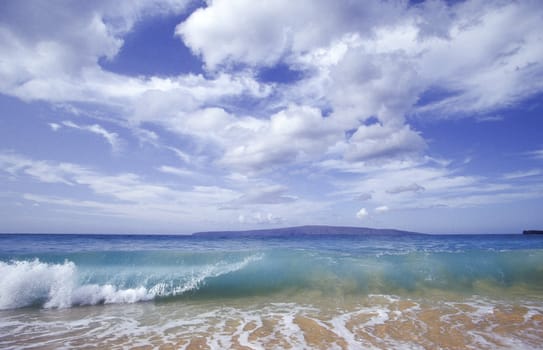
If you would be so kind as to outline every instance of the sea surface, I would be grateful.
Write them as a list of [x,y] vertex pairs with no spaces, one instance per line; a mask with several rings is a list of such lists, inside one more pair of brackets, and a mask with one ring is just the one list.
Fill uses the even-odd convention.
[[0,235],[0,349],[89,349],[93,348],[188,349],[541,349],[543,342],[543,236],[503,235],[372,235],[340,236],[334,235],[274,237],[238,237],[105,235],[13,235]]

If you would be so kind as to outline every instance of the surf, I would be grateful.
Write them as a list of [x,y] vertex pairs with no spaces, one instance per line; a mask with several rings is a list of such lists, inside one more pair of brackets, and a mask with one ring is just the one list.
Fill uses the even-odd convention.
[[34,306],[46,308],[66,308],[74,306],[105,304],[132,303],[152,300],[158,297],[174,297],[198,289],[207,279],[216,277],[242,269],[251,262],[261,258],[257,255],[252,255],[236,262],[228,262],[222,261],[212,264],[208,264],[190,269],[170,269],[166,272],[162,269],[150,270],[144,266],[134,267],[130,269],[116,268],[114,272],[110,271],[105,273],[103,269],[94,267],[79,268],[73,261],[66,261],[62,263],[49,263],[43,262],[38,259],[30,260],[18,260],[7,262],[0,262],[0,310]]
[[468,296],[473,294],[499,296],[519,294],[538,296],[543,292],[543,250],[494,251],[490,250],[425,252],[417,251],[363,254],[341,251],[321,251],[275,248],[258,251],[202,252],[172,251],[84,252],[57,255],[44,253],[32,258],[19,257],[6,262],[0,262],[0,309],[12,309],[26,307],[55,308],[89,305],[134,303],[154,300],[242,298],[276,293],[314,291],[333,297],[376,294],[397,295],[428,295],[445,292]]

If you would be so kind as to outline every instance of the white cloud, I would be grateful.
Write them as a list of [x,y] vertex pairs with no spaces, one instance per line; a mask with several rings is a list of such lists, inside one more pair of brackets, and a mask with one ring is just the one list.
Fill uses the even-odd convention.
[[[215,150],[217,163],[222,166],[227,166],[235,169],[255,171],[264,171],[272,169],[278,166],[295,162],[304,162],[316,160],[323,158],[331,147],[343,136],[343,132],[333,120],[322,117],[320,110],[312,107],[291,105],[286,109],[272,115],[269,119],[265,119],[249,116],[239,117],[220,108],[207,108],[188,113],[180,114],[165,122],[169,129],[181,135],[193,137],[196,142],[201,145],[200,151],[209,153],[210,148]],[[175,152],[185,161],[189,160],[191,156],[184,152]]]
[[457,18],[450,29],[450,39],[426,41],[419,49],[427,50],[419,62],[421,78],[450,89],[456,93],[447,98],[419,108],[419,112],[438,115],[443,114],[447,115],[470,112],[483,113],[513,104],[542,90],[543,84],[539,78],[543,73],[543,67],[540,63],[543,56],[543,40],[537,30],[543,10],[537,1],[514,2],[491,2],[469,1],[452,8],[453,13]]
[[[126,1],[110,2],[101,0],[85,3],[49,2],[45,5],[33,2],[12,2],[3,6],[0,16],[0,45],[3,49],[0,67],[0,92],[27,101],[42,100],[91,118],[95,109],[106,110],[115,124],[128,128],[140,139],[177,157],[150,166],[151,171],[184,177],[166,185],[147,175],[124,172],[109,175],[77,164],[34,160],[11,154],[0,154],[0,163],[7,174],[49,184],[55,183],[92,192],[92,201],[42,195],[41,202],[62,205],[78,202],[107,212],[136,214],[135,208],[145,208],[150,218],[169,204],[169,220],[180,222],[192,214],[201,221],[234,222],[239,214],[252,224],[270,222],[269,212],[287,223],[310,212],[315,219],[331,204],[322,199],[326,195],[366,201],[362,204],[378,213],[389,206],[395,209],[440,206],[462,207],[538,195],[511,180],[537,175],[534,171],[509,173],[495,180],[466,174],[464,169],[450,169],[451,162],[431,161],[423,154],[433,144],[412,125],[412,117],[431,118],[472,116],[478,120],[496,119],[498,109],[511,106],[543,89],[543,46],[540,25],[543,8],[536,0],[518,2],[473,0],[450,4],[438,0],[412,5],[407,1],[288,1],[213,0],[190,15],[174,32],[205,62],[206,73],[174,76],[128,76],[109,72],[100,66],[101,60],[114,60],[136,22],[160,14],[181,14],[189,1]],[[102,122],[83,125],[68,121],[48,124],[53,131],[71,129],[89,132],[101,137],[115,150],[120,146],[119,135],[105,128]],[[302,73],[300,80],[287,84],[259,83],[261,69],[280,63]],[[313,194],[321,199],[306,200],[292,189]],[[543,160],[542,149],[525,154]],[[436,100],[420,100],[433,93]],[[310,177],[320,178],[309,185]]]
[[119,152],[121,145],[121,141],[117,133],[107,131],[106,129],[101,126],[97,124],[87,125],[80,125],[75,123],[71,121],[63,121],[62,125],[66,127],[81,130],[90,132],[98,135],[102,137],[109,143],[112,148],[113,152]]
[[533,151],[527,152],[527,156],[528,155],[533,158],[538,159],[543,159],[543,149],[538,149]]
[[[220,73],[208,79],[200,75],[186,75],[173,78],[159,78],[155,77],[150,80],[137,81],[133,82],[138,88],[126,103],[133,109],[130,120],[137,123],[146,122],[160,123],[169,127],[174,126],[176,121],[182,116],[208,110],[214,110],[211,105],[220,105],[222,99],[233,96],[247,96],[259,98],[263,98],[272,92],[267,85],[258,83],[254,78],[247,74],[234,74]],[[112,85],[112,89],[123,87]]]
[[[143,15],[150,16],[168,13],[180,13],[188,2],[186,0],[165,2],[155,1],[119,1],[112,3],[105,1],[94,1],[88,4],[68,3],[61,1],[54,1],[44,4],[16,2],[4,5],[0,17],[0,42],[3,49],[3,59],[0,68],[0,91],[26,99],[41,99],[57,101],[83,100],[90,101],[99,99],[100,104],[108,102],[100,96],[121,96],[131,92],[130,84],[115,84],[115,80],[131,81],[121,77],[103,72],[97,64],[99,58],[112,59],[119,51],[123,43],[123,37]],[[110,85],[124,85],[124,89],[110,89]],[[132,83],[138,81],[132,78]]]
[[453,208],[470,208],[499,203],[506,203],[522,199],[539,198],[543,192],[543,186],[538,184],[511,181],[502,177],[493,178],[477,176],[463,176],[458,174],[458,170],[447,166],[425,162],[403,161],[396,161],[385,164],[363,164],[327,163],[326,166],[342,173],[357,175],[350,178],[343,178],[339,176],[333,181],[338,190],[334,195],[338,201],[342,201],[346,198],[354,198],[361,193],[372,193],[372,198],[368,200],[366,205],[372,205],[379,206],[385,203],[396,210],[444,207]]
[[280,224],[284,221],[282,218],[274,216],[272,213],[268,213],[256,212],[257,213],[243,214],[238,215],[238,222],[245,225],[253,225],[257,224],[260,225],[264,224],[266,225],[275,224]]
[[148,183],[135,173],[122,173],[114,175],[102,174],[88,168],[70,163],[60,163],[45,161],[38,161],[15,154],[0,153],[0,160],[1,168],[13,175],[24,174],[44,183],[59,183],[74,186],[82,186],[90,189],[96,194],[120,201],[157,203],[177,201],[183,202],[188,199],[197,197],[209,199],[214,198],[216,204],[232,200],[240,195],[236,192],[216,187],[195,186],[189,195],[184,191],[177,190],[162,184]]
[[379,206],[374,209],[375,212],[378,213],[383,213],[389,211],[389,207],[385,205],[381,206]]
[[507,173],[503,175],[503,178],[507,180],[518,179],[522,178],[538,176],[542,174],[543,174],[543,172],[539,169],[531,169],[533,170],[522,171],[518,171]]
[[[350,162],[418,156],[427,148],[426,141],[405,120],[422,92],[436,86],[459,92],[454,96],[414,109],[421,114],[452,114],[454,110],[483,111],[506,104],[540,90],[539,79],[527,79],[540,71],[539,64],[527,65],[543,57],[539,37],[533,30],[540,8],[531,2],[507,4],[469,2],[450,6],[438,1],[415,6],[400,2],[367,1],[362,3],[314,1],[286,5],[283,1],[255,4],[246,0],[219,1],[196,10],[175,31],[205,62],[214,73],[207,77],[191,74],[175,77],[128,77],[105,71],[97,64],[101,57],[114,58],[122,46],[123,37],[144,14],[179,13],[186,6],[186,1],[119,3],[115,5],[99,2],[83,6],[72,5],[63,10],[53,3],[49,21],[59,21],[61,26],[40,31],[38,27],[14,25],[16,20],[27,22],[29,18],[19,18],[15,9],[26,4],[10,5],[16,13],[0,27],[6,53],[4,69],[0,69],[0,91],[27,99],[41,99],[57,102],[90,102],[114,108],[121,119],[136,129],[145,123],[157,124],[193,141],[194,148],[182,151],[185,164],[196,154],[220,166],[240,170],[259,171],[297,162],[301,164],[332,159],[344,159]],[[285,87],[259,83],[254,79],[256,71],[280,61],[308,73],[303,80]],[[262,99],[263,111],[234,112],[238,106],[226,98],[252,96]],[[86,129],[102,136],[113,146],[117,138],[101,126]],[[488,83],[497,79],[509,82],[502,92],[481,90],[500,87],[504,84]],[[239,63],[251,65],[247,70],[234,72],[228,67]],[[523,22],[513,31],[506,31],[506,23]],[[327,107],[333,112],[325,118],[319,109]],[[30,18],[43,23],[39,12],[33,12]],[[480,41],[485,43],[482,49],[473,51],[472,46]],[[365,123],[374,116],[376,123]],[[250,32],[246,30],[247,23],[252,23]],[[244,17],[244,25],[235,19]]]
[[[224,229],[225,224],[235,225],[240,223],[231,216],[245,214],[247,224],[255,226],[267,224],[290,223],[295,224],[310,218],[318,217],[329,204],[318,200],[311,201],[287,194],[289,189],[277,185],[260,183],[261,190],[255,190],[255,181],[236,182],[229,186],[206,185],[195,182],[204,177],[194,173],[190,180],[183,183],[164,183],[148,180],[143,176],[133,173],[104,174],[93,169],[74,164],[35,160],[13,153],[0,152],[0,170],[12,176],[14,181],[24,183],[30,179],[42,183],[40,193],[20,193],[23,198],[37,203],[48,204],[47,208],[51,209],[68,210],[83,215],[113,216],[131,220],[131,225],[142,220],[153,223],[165,221],[169,224],[181,225],[180,228],[205,226]],[[162,166],[159,171],[180,175],[177,168]],[[67,185],[71,189],[65,194],[56,187],[48,187],[47,184]],[[55,195],[48,195],[48,189],[54,191]],[[80,193],[88,193],[81,199]]]
[[[360,31],[369,33],[372,25],[386,23],[403,11],[404,6],[396,6],[387,2],[368,0],[363,3],[342,1],[332,3],[321,0],[304,0],[293,3],[285,0],[258,3],[248,0],[220,0],[209,3],[207,7],[197,10],[184,22],[177,27],[176,32],[194,52],[201,54],[208,68],[213,69],[222,63],[240,62],[252,65],[272,65],[284,56],[295,55],[324,46],[346,33]],[[244,22],[238,19],[244,17]]]
[[356,217],[359,219],[363,219],[368,216],[368,213],[366,209],[365,208],[361,208],[356,214]]
[[21,172],[30,176],[44,183],[62,183],[68,185],[75,185],[70,176],[74,172],[79,173],[85,173],[87,169],[76,165],[68,163],[59,163],[54,165],[45,161],[35,161],[18,155],[14,153],[0,153],[0,169],[5,171],[14,176]]
[[185,152],[175,147],[168,146],[167,149],[171,150],[180,160],[187,164],[191,163],[191,157]]
[[62,126],[60,124],[56,123],[48,123],[48,124],[50,127],[52,131],[58,131]]
[[413,154],[417,155],[426,147],[426,143],[418,133],[411,130],[409,126],[405,125],[397,129],[383,126],[379,124],[368,125],[370,126],[361,125],[348,141],[348,147],[344,156],[348,160],[358,161],[379,158],[385,158],[390,159],[395,157],[409,155]]
[[[243,62],[253,66],[272,65],[284,58],[294,67],[314,72],[301,82],[278,92],[284,109],[270,116],[268,121],[246,119],[229,129],[244,132],[240,138],[236,132],[225,135],[228,140],[222,144],[224,152],[219,164],[242,169],[259,170],[294,162],[318,161],[331,157],[344,157],[350,161],[416,155],[425,149],[425,143],[420,135],[403,122],[403,115],[416,99],[416,89],[413,90],[414,72],[400,55],[388,57],[375,55],[360,49],[361,37],[373,33],[372,25],[390,24],[406,11],[406,7],[374,1],[359,4],[340,2],[332,6],[327,2],[311,2],[309,7],[303,4],[289,5],[289,11],[282,11],[281,3],[249,5],[243,0],[230,2],[217,1],[193,14],[177,28],[177,32],[194,51],[200,53],[210,69],[220,69],[222,63]],[[254,30],[249,32],[231,20],[241,14],[249,21],[254,21]],[[330,117],[324,118],[318,109],[310,106],[329,104],[334,111]],[[381,123],[367,126],[360,123],[371,116],[377,116]],[[347,141],[344,136],[346,131],[357,130]],[[305,22],[318,23],[309,31]],[[259,40],[265,35],[268,40]],[[296,101],[296,108],[290,101]]]
[[[296,86],[332,99],[336,110],[339,103],[344,110],[352,101],[358,106],[375,106],[361,109],[372,115],[381,104],[402,114],[411,109],[421,91],[437,86],[453,91],[454,95],[422,107],[417,107],[417,112],[436,117],[467,112],[485,112],[514,103],[543,89],[542,80],[533,77],[543,75],[543,67],[539,63],[543,57],[542,41],[538,29],[543,10],[537,1],[513,2],[492,2],[470,1],[449,5],[439,0],[409,7],[405,2],[390,2],[368,1],[362,3],[314,1],[287,5],[282,2],[255,4],[246,0],[216,1],[192,14],[186,21],[178,26],[177,32],[192,49],[201,55],[209,68],[216,69],[223,64],[243,62],[254,66],[272,65],[282,59],[295,68],[303,68],[317,73],[320,78],[309,79],[309,86]],[[234,19],[244,17],[243,23]],[[245,29],[250,22],[251,32]]]
[[99,59],[114,59],[123,44],[123,36],[130,32],[137,21],[153,16],[167,14],[178,14],[184,10],[189,1],[183,0],[165,1],[96,1],[86,4],[67,4],[61,1],[48,2],[46,10],[41,4],[16,2],[5,5],[0,16],[0,44],[3,48],[3,58],[0,67],[0,92],[26,100],[43,100],[65,106],[69,103],[85,102],[112,108],[117,116],[135,127],[144,122],[160,123],[171,118],[178,112],[193,111],[205,105],[216,103],[223,97],[242,94],[262,96],[267,93],[266,87],[258,83],[249,75],[233,75],[222,73],[208,79],[200,75],[189,74],[175,77],[131,77],[113,73],[102,69],[99,64]]
[[257,170],[264,170],[277,165],[294,162],[302,162],[320,159],[327,151],[343,134],[341,130],[334,125],[332,120],[323,118],[319,110],[305,106],[289,106],[288,108],[271,116],[269,120],[264,120],[252,118],[245,118],[231,122],[222,130],[226,131],[220,135],[225,152],[219,163],[237,168]]
[[158,170],[164,173],[166,173],[182,177],[187,177],[187,176],[191,177],[196,175],[196,173],[190,170],[186,169],[168,166],[159,166]]

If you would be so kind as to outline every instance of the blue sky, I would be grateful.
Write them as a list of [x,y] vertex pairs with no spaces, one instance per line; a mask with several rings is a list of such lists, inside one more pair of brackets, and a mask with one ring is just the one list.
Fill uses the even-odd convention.
[[143,1],[4,1],[0,5],[0,232],[185,233],[204,230],[247,229],[313,224],[384,227],[435,233],[514,233],[543,226],[543,37],[541,33],[542,4],[538,1],[323,1],[177,0]]

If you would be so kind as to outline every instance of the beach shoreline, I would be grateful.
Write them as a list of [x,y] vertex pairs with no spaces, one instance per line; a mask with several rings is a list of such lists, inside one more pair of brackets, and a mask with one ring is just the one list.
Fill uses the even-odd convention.
[[[334,349],[355,349],[359,348],[382,349],[464,349],[468,348],[487,349],[503,348],[514,349],[537,349],[543,338],[543,303],[539,300],[492,300],[480,297],[466,299],[461,296],[437,299],[374,295],[363,297],[334,298],[291,294],[291,297],[281,296],[263,298],[149,302],[130,304],[99,305],[61,309],[22,309],[1,311],[0,334],[0,348],[84,348],[91,346],[99,348],[178,349]],[[295,302],[294,299],[306,299],[307,303]]]

